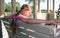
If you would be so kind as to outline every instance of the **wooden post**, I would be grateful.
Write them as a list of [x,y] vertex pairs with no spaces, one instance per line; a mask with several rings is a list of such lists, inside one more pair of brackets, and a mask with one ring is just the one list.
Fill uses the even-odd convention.
[[4,14],[4,0],[0,0],[0,15],[3,14]]
[[55,12],[54,7],[55,9],[54,5],[55,7],[55,0],[53,0],[53,15]]
[[12,13],[16,13],[16,3],[15,5],[16,1],[17,0],[11,0],[12,8]]
[[49,13],[49,0],[47,0],[47,13]]
[[55,10],[55,0],[52,0],[53,4],[52,5],[53,11],[50,15],[50,19],[54,19],[54,15],[55,11],[54,8]]
[[48,21],[49,19],[49,0],[47,0],[47,17],[46,17]]
[[38,11],[40,14],[40,0],[38,0]]
[[32,5],[34,5],[33,12],[33,17],[35,20],[37,16],[35,15],[37,14],[36,11],[36,0],[34,0],[34,4]]
[[52,14],[50,11],[49,13],[49,0],[47,0],[47,20],[51,20],[54,19],[54,11],[55,13],[54,8],[55,1],[53,0],[52,0],[53,2],[53,6],[52,4],[53,10]]
[[55,0],[53,0],[53,10],[52,15],[52,19],[54,19],[55,7]]

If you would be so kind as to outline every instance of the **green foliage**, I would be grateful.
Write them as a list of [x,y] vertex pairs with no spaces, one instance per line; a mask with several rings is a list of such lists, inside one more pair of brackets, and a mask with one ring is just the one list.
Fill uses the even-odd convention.
[[20,5],[19,2],[16,2],[16,11],[17,13],[20,9]]
[[11,10],[11,4],[9,3],[7,4],[6,2],[4,8],[5,6],[5,12],[10,12]]
[[[4,8],[5,6],[5,12],[12,12],[12,6],[10,1],[9,3],[5,3]],[[16,11],[17,13],[20,9],[20,5],[19,2],[16,2]]]
[[45,0],[41,0],[41,2],[45,2]]
[[47,13],[47,10],[43,9],[42,8],[41,13]]
[[29,0],[29,3],[31,3],[35,0]]

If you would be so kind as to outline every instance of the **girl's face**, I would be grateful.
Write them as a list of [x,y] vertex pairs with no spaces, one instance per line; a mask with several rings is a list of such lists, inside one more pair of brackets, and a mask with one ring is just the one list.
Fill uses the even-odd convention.
[[24,10],[23,10],[21,14],[27,17],[31,14],[30,11]]
[[28,10],[26,14],[28,16],[31,14]]
[[24,8],[25,14],[25,16],[29,16],[31,14],[29,10],[30,9],[26,7]]

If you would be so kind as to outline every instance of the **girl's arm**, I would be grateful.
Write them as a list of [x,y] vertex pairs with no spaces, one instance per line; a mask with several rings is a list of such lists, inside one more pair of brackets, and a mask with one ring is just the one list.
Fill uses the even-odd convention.
[[6,18],[11,19],[12,17],[12,15],[7,15],[9,16],[4,16],[4,18]]
[[12,15],[1,15],[0,18],[12,18]]
[[22,20],[25,22],[33,24],[38,24],[45,23],[49,24],[53,22],[51,21],[50,21],[39,19],[29,19],[23,18]]

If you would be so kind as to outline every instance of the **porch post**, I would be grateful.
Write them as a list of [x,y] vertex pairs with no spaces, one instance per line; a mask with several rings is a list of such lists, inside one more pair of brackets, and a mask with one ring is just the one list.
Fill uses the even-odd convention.
[[33,7],[34,5],[33,12],[33,17],[35,20],[37,16],[36,9],[36,0],[34,0],[34,2]]
[[53,13],[49,12],[49,0],[47,0],[47,20],[55,19],[54,18],[54,11],[55,13],[54,6],[55,2],[56,1],[52,0],[53,2],[52,8],[53,8],[52,12]]
[[4,0],[0,0],[0,15],[3,14],[4,14]]
[[40,0],[38,0],[38,11],[40,14]]
[[47,17],[46,17],[48,21],[49,19],[49,0],[47,0]]
[[16,3],[15,5],[16,1],[17,0],[11,0],[12,8],[12,13],[16,13]]

